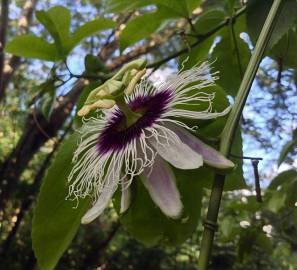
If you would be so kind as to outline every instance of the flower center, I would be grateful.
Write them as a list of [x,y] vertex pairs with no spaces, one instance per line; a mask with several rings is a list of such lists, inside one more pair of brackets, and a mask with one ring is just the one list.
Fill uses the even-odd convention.
[[139,113],[133,111],[125,101],[123,96],[121,96],[115,100],[117,105],[122,113],[123,113],[124,117],[125,124],[126,127],[130,127],[132,125],[136,122],[139,121],[137,120],[143,116]]
[[146,128],[151,127],[161,116],[165,111],[169,102],[172,98],[172,93],[169,89],[149,96],[139,96],[137,97],[127,105],[126,103],[123,108],[120,104],[119,110],[115,110],[102,132],[99,136],[98,140],[97,149],[101,155],[110,151],[118,151],[123,149],[130,143],[141,136]]

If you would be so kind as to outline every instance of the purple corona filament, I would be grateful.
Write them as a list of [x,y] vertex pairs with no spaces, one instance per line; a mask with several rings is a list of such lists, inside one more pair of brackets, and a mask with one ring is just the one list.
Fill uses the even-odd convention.
[[125,127],[125,116],[121,111],[117,110],[111,118],[102,132],[99,136],[98,140],[97,149],[100,154],[104,154],[110,151],[113,152],[121,150],[133,140],[138,138],[141,134],[144,129],[153,125],[157,119],[159,119],[161,115],[166,109],[168,104],[172,98],[172,92],[169,90],[164,90],[166,91],[159,92],[152,96],[139,96],[128,104],[131,110],[135,112],[139,112],[143,115],[132,125],[128,127]]

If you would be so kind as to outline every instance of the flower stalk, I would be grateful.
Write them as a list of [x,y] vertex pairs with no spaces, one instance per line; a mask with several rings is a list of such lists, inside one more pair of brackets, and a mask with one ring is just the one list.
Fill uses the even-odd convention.
[[[242,81],[233,107],[229,116],[225,127],[223,131],[220,146],[220,151],[224,156],[228,157],[234,140],[236,130],[238,126],[240,118],[252,84],[266,48],[278,16],[281,12],[282,0],[274,0],[273,4],[266,19],[256,44],[255,48],[248,65]],[[207,217],[204,224],[204,230],[202,238],[200,255],[199,256],[198,266],[197,270],[205,270],[208,268],[214,236],[217,225],[217,221],[220,204],[224,186],[225,175],[217,174],[214,179],[208,207]]]

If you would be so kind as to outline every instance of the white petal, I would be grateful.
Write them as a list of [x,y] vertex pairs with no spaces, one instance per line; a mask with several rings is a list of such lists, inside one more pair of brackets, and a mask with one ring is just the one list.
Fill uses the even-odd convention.
[[203,160],[201,155],[191,149],[188,145],[184,144],[174,132],[164,127],[164,131],[166,138],[159,136],[159,142],[153,139],[149,141],[157,151],[161,157],[177,168],[184,169],[193,169],[201,167],[203,164]]
[[113,195],[115,191],[115,189],[110,187],[105,187],[99,197],[97,201],[92,207],[92,208],[87,211],[87,212],[83,217],[81,221],[82,224],[87,224],[91,222],[95,219],[104,211]]
[[157,156],[154,164],[152,170],[146,168],[141,176],[140,176],[152,199],[155,203],[161,210],[164,214],[172,218],[176,218],[180,217],[183,208],[179,192],[176,186],[174,174],[166,162],[159,156]]
[[[104,181],[105,185],[100,193],[98,199],[94,205],[90,208],[82,218],[81,223],[86,224],[91,222],[99,216],[105,209],[108,205],[115,191],[116,191],[120,176],[120,168],[121,166],[119,165],[117,160],[115,160],[114,156],[111,161]],[[113,165],[117,164],[117,166]]]
[[232,168],[234,167],[234,163],[225,157],[219,152],[213,148],[203,142],[196,137],[194,136],[186,130],[174,124],[170,123],[166,124],[166,126],[175,132],[179,137],[182,141],[182,142],[186,144],[193,150],[202,155],[204,162],[209,165],[216,168],[225,169]]

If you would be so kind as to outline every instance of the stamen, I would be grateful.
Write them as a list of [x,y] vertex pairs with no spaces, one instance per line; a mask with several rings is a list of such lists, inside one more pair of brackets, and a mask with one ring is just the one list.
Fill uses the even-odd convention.
[[139,71],[133,76],[133,77],[131,81],[128,85],[128,86],[125,90],[125,94],[128,95],[130,95],[133,91],[134,90],[136,85],[141,79],[145,74],[146,73],[146,69],[144,69]]

